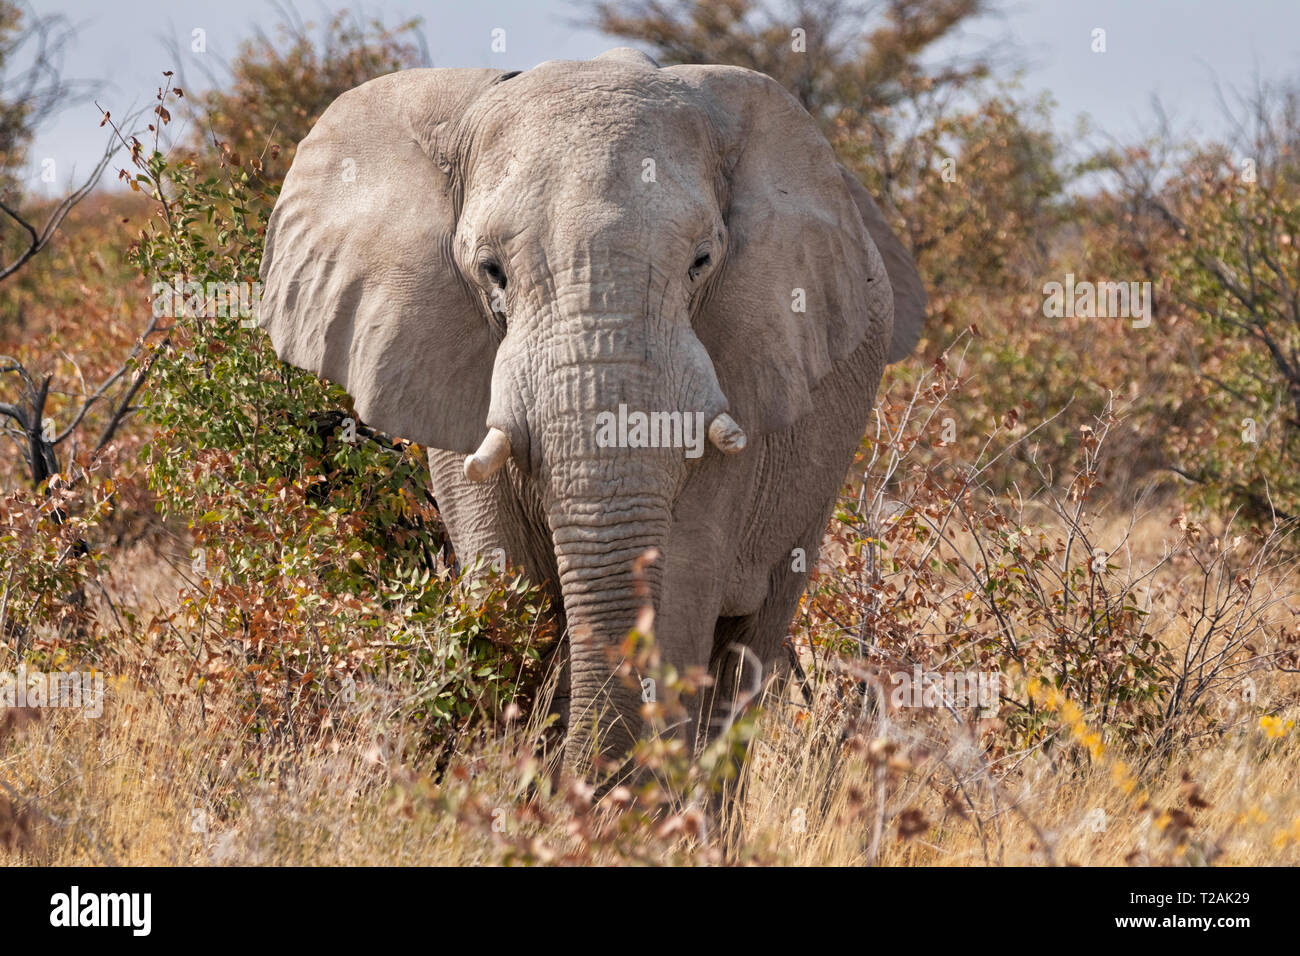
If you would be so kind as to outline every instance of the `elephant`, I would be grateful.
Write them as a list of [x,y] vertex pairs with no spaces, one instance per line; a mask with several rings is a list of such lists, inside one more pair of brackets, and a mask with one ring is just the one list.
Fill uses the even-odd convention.
[[[300,143],[277,200],[265,237],[259,319],[280,359],[343,386],[366,424],[426,447],[434,496],[460,563],[495,552],[552,596],[566,636],[564,765],[589,774],[595,758],[626,753],[643,731],[641,688],[615,678],[619,651],[647,602],[653,607],[656,648],[675,669],[712,673],[715,688],[733,685],[746,665],[767,675],[786,667],[782,650],[835,502],[869,421],[884,367],[909,355],[921,337],[926,298],[914,261],[867,191],[838,161],[814,119],[775,81],[757,71],[722,65],[661,66],[641,52],[621,47],[588,61],[548,61],[526,71],[460,68],[410,69],[373,79],[337,97]],[[696,741],[705,740],[719,704],[692,704]]]

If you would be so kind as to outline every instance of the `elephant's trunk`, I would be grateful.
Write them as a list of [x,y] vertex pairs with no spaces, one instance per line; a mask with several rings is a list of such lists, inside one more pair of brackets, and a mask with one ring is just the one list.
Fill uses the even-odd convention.
[[[676,497],[687,474],[689,448],[662,441],[650,445],[627,420],[640,413],[646,425],[656,413],[690,425],[681,432],[702,452],[708,415],[726,404],[720,393],[703,396],[690,391],[664,395],[668,374],[639,362],[596,360],[584,358],[548,368],[546,397],[529,427],[539,451],[538,472],[555,551],[570,640],[570,704],[566,762],[576,772],[586,772],[594,755],[613,758],[625,755],[640,732],[641,691],[616,675],[620,647],[636,625],[639,612],[648,599],[658,606],[663,561],[646,565],[638,582],[637,561],[649,550],[665,551]],[[658,438],[675,436],[669,427]],[[657,635],[661,642],[673,640],[671,635]]]
[[550,517],[570,640],[570,705],[566,763],[577,772],[586,772],[594,755],[615,759],[626,754],[640,733],[641,692],[616,674],[622,644],[636,624],[643,603],[658,601],[661,564],[645,564],[638,579],[637,560],[652,549],[662,549],[669,523],[670,503],[659,496],[642,494],[634,496],[570,498],[552,507]]

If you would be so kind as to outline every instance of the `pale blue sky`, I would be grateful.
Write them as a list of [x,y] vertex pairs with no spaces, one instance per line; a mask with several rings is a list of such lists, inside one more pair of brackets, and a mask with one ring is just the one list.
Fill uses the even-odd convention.
[[[1002,0],[1000,15],[970,25],[960,43],[971,49],[994,44],[1006,61],[1024,67],[1024,89],[1050,92],[1058,102],[1057,123],[1067,131],[1081,112],[1089,114],[1095,127],[1122,138],[1137,136],[1149,120],[1151,94],[1158,94],[1180,128],[1216,132],[1224,123],[1213,83],[1244,89],[1258,76],[1277,81],[1300,74],[1300,0]],[[180,64],[190,83],[202,87],[202,62],[221,72],[218,64],[233,57],[239,40],[260,27],[269,33],[281,19],[274,5],[257,0],[37,0],[37,10],[64,13],[81,28],[66,60],[66,75],[103,82],[96,98],[117,117],[150,101],[163,69],[176,69],[168,38],[191,60]],[[423,17],[430,58],[436,66],[496,66],[522,70],[546,59],[590,57],[618,43],[574,24],[582,9],[571,0],[394,0],[353,4],[338,0],[300,0],[295,6],[301,17],[319,23],[329,11],[344,8],[382,17],[390,25],[415,16]],[[31,155],[30,190],[39,192],[41,161],[53,158],[57,181],[44,188],[51,193],[65,193],[76,172],[90,170],[105,140],[96,109],[89,103],[59,113],[39,130]],[[206,30],[207,55],[189,52],[194,28]],[[494,27],[506,30],[506,52],[493,53],[490,42]],[[1092,30],[1106,29],[1106,54],[1091,52]]]

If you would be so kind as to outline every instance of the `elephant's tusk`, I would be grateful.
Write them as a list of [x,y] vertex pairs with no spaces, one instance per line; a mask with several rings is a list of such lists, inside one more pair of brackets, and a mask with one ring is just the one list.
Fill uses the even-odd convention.
[[477,482],[485,480],[499,471],[511,454],[511,448],[508,436],[498,428],[489,428],[487,435],[476,452],[465,459],[464,472],[467,479]]
[[743,450],[747,443],[747,438],[742,428],[726,413],[721,413],[712,421],[708,432],[711,442],[725,454],[734,454]]

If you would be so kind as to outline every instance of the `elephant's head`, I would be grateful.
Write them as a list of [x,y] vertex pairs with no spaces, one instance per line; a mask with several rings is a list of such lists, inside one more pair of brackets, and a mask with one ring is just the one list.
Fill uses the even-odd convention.
[[[548,62],[519,75],[484,69],[416,69],[376,79],[339,97],[301,144],[271,220],[262,268],[261,320],[282,359],[346,386],[367,423],[426,445],[466,453],[466,475],[481,480],[510,462],[538,488],[551,527],[572,641],[572,701],[592,700],[610,678],[602,648],[625,637],[636,616],[633,559],[664,542],[678,492],[699,458],[691,454],[689,425],[701,421],[711,443],[704,456],[739,455],[767,434],[787,429],[812,410],[811,392],[836,364],[863,346],[885,361],[903,357],[918,341],[924,298],[911,261],[861,187],[841,168],[810,116],[771,78],[739,68],[690,66],[661,69],[638,52],[618,50],[589,62]],[[684,413],[680,447],[622,447],[601,438],[601,423],[620,408],[649,413]]]

